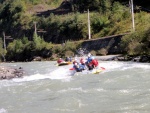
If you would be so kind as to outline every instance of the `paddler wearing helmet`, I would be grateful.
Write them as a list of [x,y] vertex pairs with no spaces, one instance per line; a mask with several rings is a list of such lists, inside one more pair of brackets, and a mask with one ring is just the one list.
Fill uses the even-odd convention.
[[80,64],[84,67],[85,70],[87,68],[86,64],[86,60],[83,58],[81,58],[80,60]]
[[60,57],[57,61],[58,65],[59,64],[63,62],[65,61],[61,58]]
[[84,68],[83,65],[82,65],[77,62],[75,62],[73,68],[78,72],[83,72],[81,71],[85,69]]
[[88,54],[87,65],[89,70],[92,70],[98,66],[98,61],[94,58],[95,57],[90,55],[92,54]]

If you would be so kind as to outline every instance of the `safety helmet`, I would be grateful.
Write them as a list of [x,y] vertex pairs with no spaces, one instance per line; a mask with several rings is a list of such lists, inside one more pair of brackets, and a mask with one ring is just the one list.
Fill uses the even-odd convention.
[[88,53],[88,57],[91,57],[91,53]]
[[77,66],[78,64],[77,63],[73,64]]

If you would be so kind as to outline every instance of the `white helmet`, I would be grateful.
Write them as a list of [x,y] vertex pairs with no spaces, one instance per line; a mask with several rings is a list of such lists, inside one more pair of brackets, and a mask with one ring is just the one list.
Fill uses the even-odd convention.
[[91,53],[88,53],[88,57],[91,57]]
[[73,64],[77,66],[78,64],[77,63]]

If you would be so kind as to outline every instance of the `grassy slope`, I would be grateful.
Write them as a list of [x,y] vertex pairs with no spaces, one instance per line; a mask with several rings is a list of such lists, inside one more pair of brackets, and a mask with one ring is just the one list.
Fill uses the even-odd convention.
[[48,0],[44,1],[42,0],[38,0],[40,1],[36,4],[32,4],[32,2],[28,2],[26,6],[27,6],[27,13],[34,14],[36,14],[38,12],[44,12],[45,11],[54,9],[59,7],[63,0]]

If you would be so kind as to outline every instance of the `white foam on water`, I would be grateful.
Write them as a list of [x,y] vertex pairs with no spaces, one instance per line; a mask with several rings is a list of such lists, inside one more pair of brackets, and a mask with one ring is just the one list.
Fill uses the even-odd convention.
[[102,88],[97,88],[99,89],[95,89],[96,91],[101,92],[105,92],[107,91]]
[[150,64],[146,63],[148,64],[134,63],[136,64],[132,65],[131,64],[132,68],[137,68],[146,69],[150,69]]
[[129,94],[133,92],[133,90],[125,89],[121,89],[123,90],[119,90],[119,93],[124,94]]
[[6,112],[8,111],[3,108],[1,108],[0,111],[0,113],[8,113]]
[[99,62],[99,67],[103,67],[107,70],[104,71],[111,71],[120,70],[124,70],[136,68],[144,69],[148,70],[146,69],[150,69],[150,64],[146,63],[142,63],[130,62],[123,62],[111,61],[107,62],[109,61],[102,61],[104,62],[99,61],[100,63]]
[[71,77],[70,75],[72,75],[72,70],[71,72],[68,68],[66,69],[62,67],[63,68],[59,68],[51,72],[50,72],[49,76],[50,74],[50,79],[67,79]]
[[[45,74],[41,74],[40,72],[37,72],[33,74],[28,76],[24,76],[23,78],[18,78],[12,79],[13,82],[17,82],[32,81],[38,80],[45,79],[57,80],[70,81],[70,80],[75,73],[75,71],[73,70],[68,70],[70,69],[72,65],[68,65],[70,66],[66,66],[58,67],[58,68],[53,70],[51,69],[47,70]],[[103,67],[104,69],[105,67],[105,70],[101,72],[103,73],[113,71],[120,70],[124,70],[136,68],[145,69],[143,70],[148,70],[150,69],[150,65],[147,63],[142,63],[144,64],[140,63],[126,62],[108,61],[99,61],[99,68]],[[81,73],[79,73],[79,75],[90,74],[90,72],[86,70]],[[8,80],[4,81],[7,82],[7,81]],[[10,84],[9,80],[8,81]],[[36,69],[35,71],[37,71]]]
[[16,78],[12,80],[16,82],[30,81],[44,79],[48,78],[47,77],[41,74],[36,74],[29,76],[25,76],[22,78]]
[[78,87],[76,88],[72,88],[64,89],[57,91],[60,93],[64,93],[72,91],[77,91],[86,93],[87,91],[88,90],[83,90],[82,87]]
[[62,79],[67,81],[70,80],[72,73],[73,72],[69,70],[64,68],[59,68],[55,70],[45,74],[41,74],[39,73],[28,76],[24,76],[23,78],[16,78],[12,80],[15,82],[19,82],[28,81],[32,81],[44,79],[53,79],[51,80],[56,79],[61,79],[62,81]]

